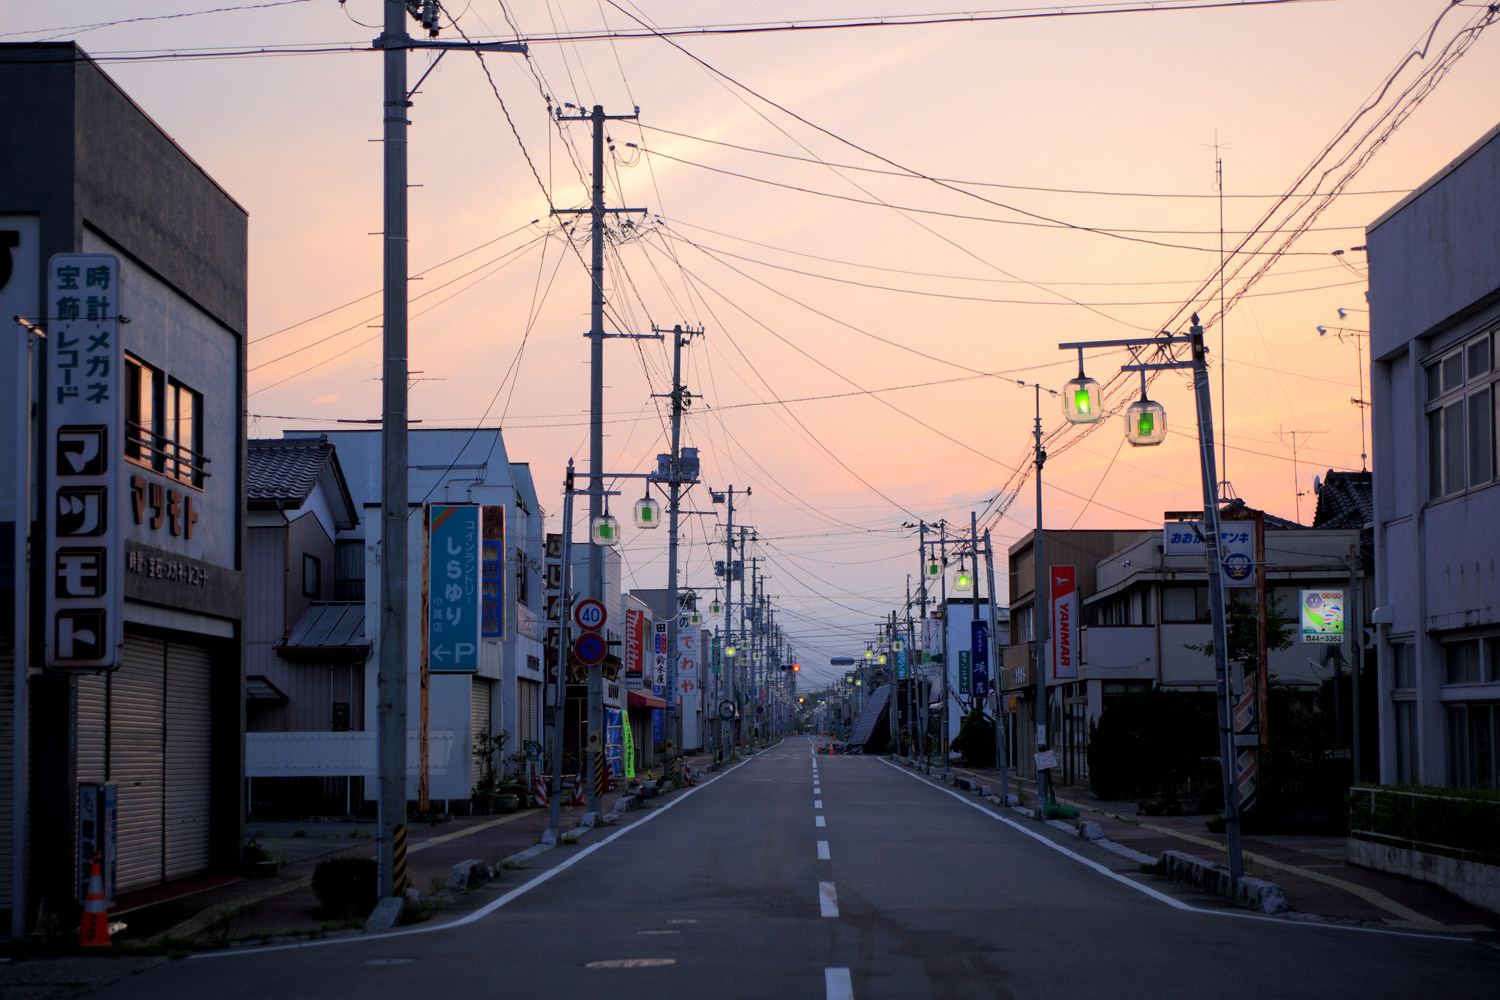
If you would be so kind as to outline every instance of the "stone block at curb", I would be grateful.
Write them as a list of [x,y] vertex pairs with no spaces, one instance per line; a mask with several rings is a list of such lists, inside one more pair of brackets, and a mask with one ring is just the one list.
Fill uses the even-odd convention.
[[453,865],[447,880],[446,889],[450,892],[461,892],[484,884],[489,878],[489,869],[482,861],[475,859],[469,859]]
[[376,932],[389,930],[399,924],[404,906],[404,899],[400,897],[388,896],[380,900],[366,922],[364,928],[366,932]]
[[550,827],[541,834],[540,844],[548,847],[555,846],[558,841],[558,832]]
[[992,787],[988,785],[980,785],[978,789],[978,794],[982,797],[989,797],[992,793]]
[[590,830],[596,827],[600,822],[600,814],[594,810],[586,813],[581,817],[578,827],[581,830]]
[[406,889],[403,895],[404,906],[407,912],[419,911],[427,902],[426,898],[420,890],[413,887]]
[[1009,807],[1016,807],[1020,805],[1020,801],[1019,796],[1014,793],[1005,796],[1003,804]]
[[1097,841],[1103,839],[1104,836],[1101,824],[1093,821],[1083,821],[1078,824],[1077,835],[1080,839],[1091,841]]
[[1167,851],[1162,856],[1167,875],[1177,881],[1184,882],[1229,899],[1237,904],[1265,913],[1283,913],[1291,909],[1281,889],[1269,881],[1242,877],[1237,888],[1232,884],[1228,869],[1181,852]]

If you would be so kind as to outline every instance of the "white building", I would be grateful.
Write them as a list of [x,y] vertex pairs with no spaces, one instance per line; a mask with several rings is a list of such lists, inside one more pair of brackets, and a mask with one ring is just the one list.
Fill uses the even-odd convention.
[[1500,718],[1500,545],[1494,529],[1500,517],[1495,430],[1500,377],[1496,356],[1500,303],[1500,137],[1499,126],[1368,227],[1377,612],[1382,782],[1495,788]]

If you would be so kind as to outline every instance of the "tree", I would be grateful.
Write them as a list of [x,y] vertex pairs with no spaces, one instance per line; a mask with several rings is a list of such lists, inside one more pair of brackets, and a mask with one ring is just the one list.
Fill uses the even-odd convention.
[[[1256,636],[1257,624],[1255,603],[1234,598],[1227,604],[1228,661],[1242,661],[1247,668],[1259,672],[1262,665],[1258,662]],[[1290,647],[1294,640],[1297,621],[1282,609],[1280,598],[1267,605],[1267,651],[1281,651]],[[1199,644],[1183,644],[1188,648],[1210,657],[1215,653],[1214,643],[1211,637],[1207,642]]]

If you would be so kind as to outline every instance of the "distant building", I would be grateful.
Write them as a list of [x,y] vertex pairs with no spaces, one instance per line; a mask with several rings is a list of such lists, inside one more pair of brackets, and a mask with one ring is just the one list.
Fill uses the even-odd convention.
[[[40,910],[68,927],[91,850],[105,852],[107,891],[118,898],[186,876],[237,870],[242,842],[244,681],[243,658],[247,221],[245,211],[74,44],[0,45],[0,311],[5,328],[0,417],[0,563],[0,900],[9,934],[23,937]],[[49,263],[55,254],[107,254],[101,270],[71,276]],[[97,406],[97,421],[62,415],[84,397]],[[61,599],[101,601],[97,609],[55,605]],[[49,295],[76,280],[78,294]],[[123,644],[112,632],[123,619]]]
[[1383,782],[1494,788],[1500,775],[1500,538],[1500,482],[1496,457],[1496,409],[1500,399],[1500,197],[1500,131],[1498,126],[1368,227],[1376,587],[1381,735],[1380,778]]

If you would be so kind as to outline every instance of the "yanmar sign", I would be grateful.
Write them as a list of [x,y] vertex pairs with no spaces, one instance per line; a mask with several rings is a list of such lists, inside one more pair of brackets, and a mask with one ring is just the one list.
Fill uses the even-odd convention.
[[1076,566],[1051,566],[1051,606],[1052,668],[1051,675],[1053,679],[1069,679],[1078,677],[1078,652],[1077,648],[1079,603],[1076,585]]

